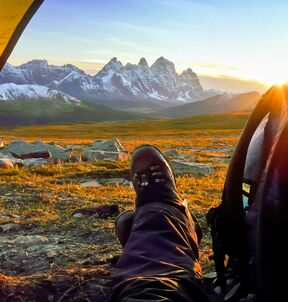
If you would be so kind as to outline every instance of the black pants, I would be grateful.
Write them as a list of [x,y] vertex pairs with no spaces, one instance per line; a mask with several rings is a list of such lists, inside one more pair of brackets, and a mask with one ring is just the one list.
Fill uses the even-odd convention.
[[127,243],[124,248],[123,253],[116,266],[116,271],[114,277],[114,284],[110,300],[112,302],[160,301],[187,302],[202,302],[221,301],[212,290],[206,287],[203,281],[201,268],[198,259],[198,242],[194,223],[189,213],[183,206],[183,210],[171,205],[155,202],[139,207],[136,211],[131,234]]

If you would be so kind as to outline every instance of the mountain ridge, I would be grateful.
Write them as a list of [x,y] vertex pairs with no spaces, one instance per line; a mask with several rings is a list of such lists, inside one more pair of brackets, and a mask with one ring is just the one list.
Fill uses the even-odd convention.
[[73,97],[98,104],[105,105],[115,109],[120,109],[129,110],[132,106],[137,112],[137,107],[142,109],[146,106],[150,110],[158,109],[158,107],[168,107],[187,102],[198,101],[222,93],[214,90],[204,90],[196,73],[189,68],[180,74],[176,72],[174,63],[162,57],[158,58],[149,68],[146,58],[141,58],[138,64],[134,64],[128,63],[125,65],[114,56],[95,76],[88,75],[82,70],[72,64],[68,64],[61,66],[49,65],[47,60],[32,60],[19,66],[14,67],[10,64],[6,64],[0,74],[0,84],[8,83],[12,83],[20,85],[38,85],[43,86],[69,94]]

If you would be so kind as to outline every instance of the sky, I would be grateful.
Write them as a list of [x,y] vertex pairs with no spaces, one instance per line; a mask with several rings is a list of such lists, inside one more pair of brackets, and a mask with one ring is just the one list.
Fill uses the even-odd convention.
[[68,63],[74,64],[91,74],[97,73],[112,57],[116,57],[123,63],[137,63],[141,57],[145,57],[150,65],[159,57],[163,56],[173,62],[178,73],[190,67],[198,74],[205,88],[214,88],[236,92],[251,90],[263,91],[273,84],[283,83],[288,80],[288,17],[288,0],[237,0],[81,0],[45,0],[21,37],[9,60],[10,64],[17,65],[32,59],[47,59],[50,64],[62,65]]

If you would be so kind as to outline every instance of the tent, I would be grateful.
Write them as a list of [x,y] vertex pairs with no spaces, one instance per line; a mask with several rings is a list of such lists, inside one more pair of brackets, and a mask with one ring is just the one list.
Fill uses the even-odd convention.
[[25,28],[44,0],[1,0],[0,3],[0,71],[8,59]]

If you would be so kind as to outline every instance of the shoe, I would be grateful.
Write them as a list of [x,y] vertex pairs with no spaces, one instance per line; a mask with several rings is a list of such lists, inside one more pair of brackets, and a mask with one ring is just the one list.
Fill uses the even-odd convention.
[[148,203],[155,202],[162,202],[178,206],[183,207],[183,203],[179,197],[176,186],[176,182],[173,170],[169,162],[161,151],[157,148],[151,145],[142,145],[135,150],[132,154],[131,171],[131,179],[137,196],[136,199],[136,208]]
[[[177,192],[175,176],[172,168],[169,162],[161,151],[153,145],[142,145],[135,150],[132,154],[131,171],[131,178],[136,194],[136,208],[151,202],[162,202],[167,203],[176,207],[194,221],[196,234],[198,238],[198,242],[200,242],[202,238],[202,229],[196,218],[188,209],[185,203],[180,198]],[[116,219],[115,224],[116,234],[121,245],[124,247],[128,240],[132,229],[135,212],[131,210],[121,213]]]

